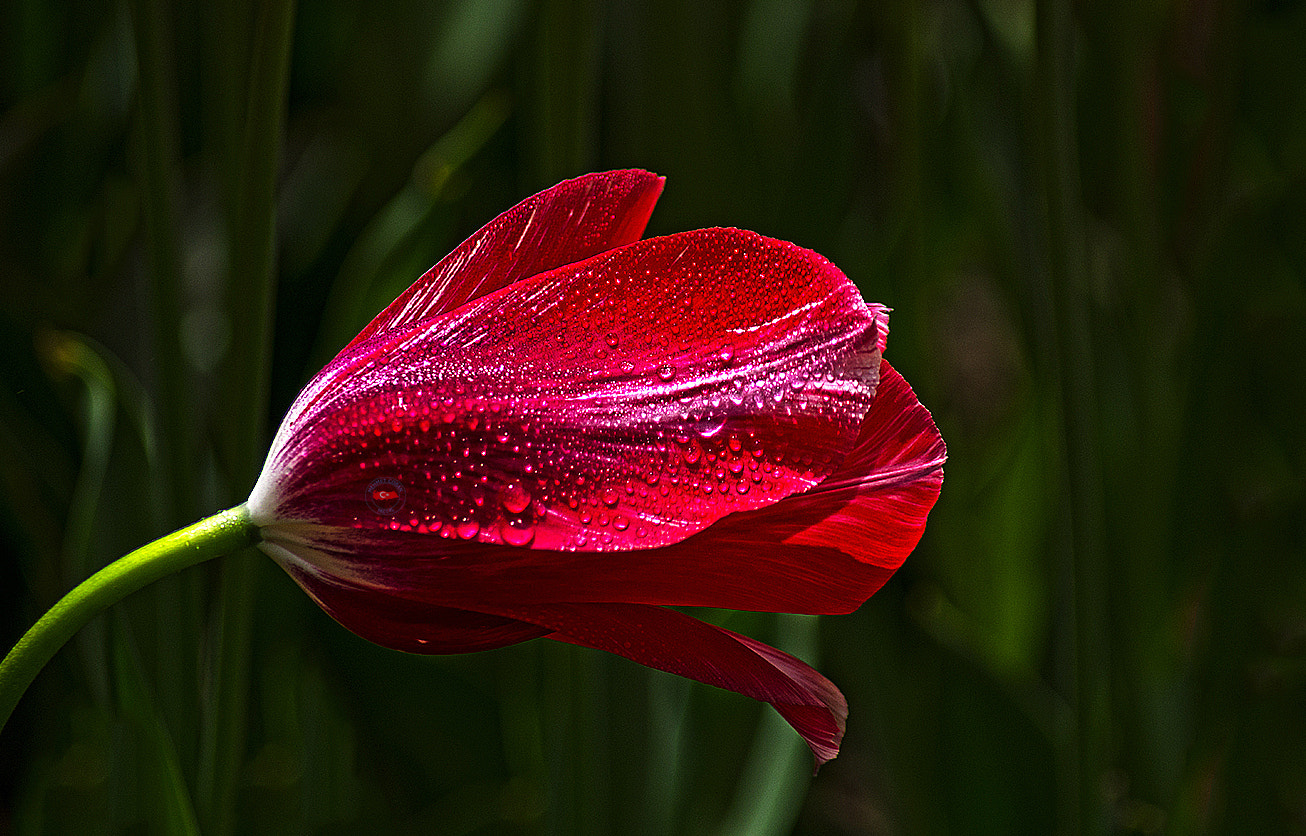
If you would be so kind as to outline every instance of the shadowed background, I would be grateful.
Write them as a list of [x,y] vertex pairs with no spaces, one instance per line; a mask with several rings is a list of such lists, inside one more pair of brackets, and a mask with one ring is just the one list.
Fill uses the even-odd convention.
[[530,193],[589,170],[643,166],[669,177],[649,234],[727,224],[794,241],[832,258],[871,299],[894,307],[888,355],[933,411],[951,450],[945,486],[921,546],[884,590],[852,617],[699,614],[805,657],[842,687],[852,708],[842,754],[813,778],[803,742],[764,706],[600,654],[543,641],[465,657],[410,657],[372,646],[339,628],[263,557],[200,567],[142,592],[84,631],[39,678],[0,739],[0,833],[585,833],[1306,833],[1306,433],[1306,5],[1298,0],[1068,3],[1011,0],[548,3],[525,0],[270,4],[10,0],[0,11],[0,629],[6,648],[73,583],[136,545],[246,497],[274,427],[300,386],[388,301],[474,229]]

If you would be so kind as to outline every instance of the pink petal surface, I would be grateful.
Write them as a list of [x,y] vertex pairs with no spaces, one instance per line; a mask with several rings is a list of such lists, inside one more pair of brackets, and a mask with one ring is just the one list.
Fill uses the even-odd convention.
[[[739,230],[715,228],[642,241],[521,281],[432,320],[361,343],[340,357],[305,391],[284,423],[250,507],[282,528],[298,522],[333,526],[340,551],[402,550],[411,557],[446,555],[453,540],[587,551],[642,549],[678,542],[733,512],[762,507],[817,484],[831,474],[853,444],[874,395],[888,315],[879,306],[868,307],[838,269],[812,251]],[[370,492],[379,485],[401,492],[400,505],[380,514]],[[423,535],[396,539],[395,532]]]

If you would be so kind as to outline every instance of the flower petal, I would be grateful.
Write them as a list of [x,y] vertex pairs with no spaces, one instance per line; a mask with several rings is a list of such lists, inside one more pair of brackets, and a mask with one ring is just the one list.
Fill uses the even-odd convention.
[[[333,546],[344,552],[447,556],[452,540],[585,551],[644,549],[678,542],[733,512],[760,508],[816,485],[832,473],[854,442],[877,385],[888,315],[879,306],[869,307],[839,270],[811,250],[738,230],[716,228],[641,241],[519,282],[409,330],[375,338],[342,355],[302,393],[280,431],[249,507],[272,540],[285,525],[309,523],[335,527]],[[394,503],[372,501],[375,489],[394,494]],[[395,532],[424,536],[396,539]]]
[[262,547],[273,556],[328,615],[355,634],[382,646],[406,652],[429,654],[452,654],[495,649],[546,635],[549,629],[501,616],[469,611],[460,608],[439,606],[393,594],[385,590],[352,586],[322,572],[302,554],[290,554],[277,544],[263,543]]
[[340,535],[322,526],[279,525],[268,534],[296,553],[314,550],[313,564],[328,574],[365,588],[382,589],[435,606],[459,606],[489,600],[531,605],[555,602],[623,602],[817,614],[848,613],[860,606],[893,574],[917,543],[941,487],[946,449],[930,416],[901,375],[883,361],[876,398],[861,427],[857,443],[840,467],[818,487],[765,507],[730,515],[683,541],[660,548],[613,553],[515,548],[473,540],[442,539],[405,531],[384,532],[361,555],[343,542],[333,549],[325,546]]
[[614,653],[650,667],[726,689],[772,704],[812,748],[817,767],[836,756],[845,730],[847,703],[841,692],[828,679],[799,659],[744,636],[705,623],[676,611],[637,604],[557,604],[518,608],[498,608],[505,615],[552,630],[548,638]]
[[573,263],[640,238],[663,187],[664,178],[642,170],[621,170],[590,174],[568,180],[528,198],[488,223],[422,276],[364,328],[344,351],[373,337],[404,328],[446,312],[525,277]]
[[488,650],[543,636],[620,655],[639,663],[768,702],[805,738],[820,765],[836,756],[844,731],[848,704],[831,681],[800,660],[760,642],[662,607],[617,603],[570,603],[523,605],[484,602],[484,612],[434,606],[387,592],[350,586],[301,562],[296,555],[280,561],[328,614],[357,635],[391,649],[424,654],[446,654]]

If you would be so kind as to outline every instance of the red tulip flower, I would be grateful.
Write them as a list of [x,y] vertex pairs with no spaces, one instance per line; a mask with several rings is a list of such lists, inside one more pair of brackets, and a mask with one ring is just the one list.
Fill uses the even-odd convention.
[[883,360],[888,310],[866,302],[834,264],[810,250],[737,229],[705,229],[639,241],[664,179],[640,170],[582,176],[537,194],[490,222],[404,292],[307,385],[285,417],[247,507],[266,550],[330,615],[353,632],[387,647],[418,653],[457,653],[495,648],[539,637],[610,651],[646,665],[768,701],[799,731],[821,764],[837,754],[848,708],[838,688],[802,661],[742,635],[707,624],[669,607],[710,607],[817,614],[851,613],[883,584],[917,543],[941,486],[945,446],[908,384]]

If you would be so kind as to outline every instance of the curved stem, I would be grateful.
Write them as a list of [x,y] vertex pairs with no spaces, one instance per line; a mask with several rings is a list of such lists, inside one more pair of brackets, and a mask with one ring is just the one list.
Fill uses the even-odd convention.
[[250,520],[247,508],[242,504],[163,537],[132,552],[107,566],[77,586],[53,606],[21,638],[0,664],[0,730],[4,726],[21,696],[38,674],[62,646],[82,627],[108,607],[147,585],[168,575],[210,559],[228,554],[259,542],[259,530]]

